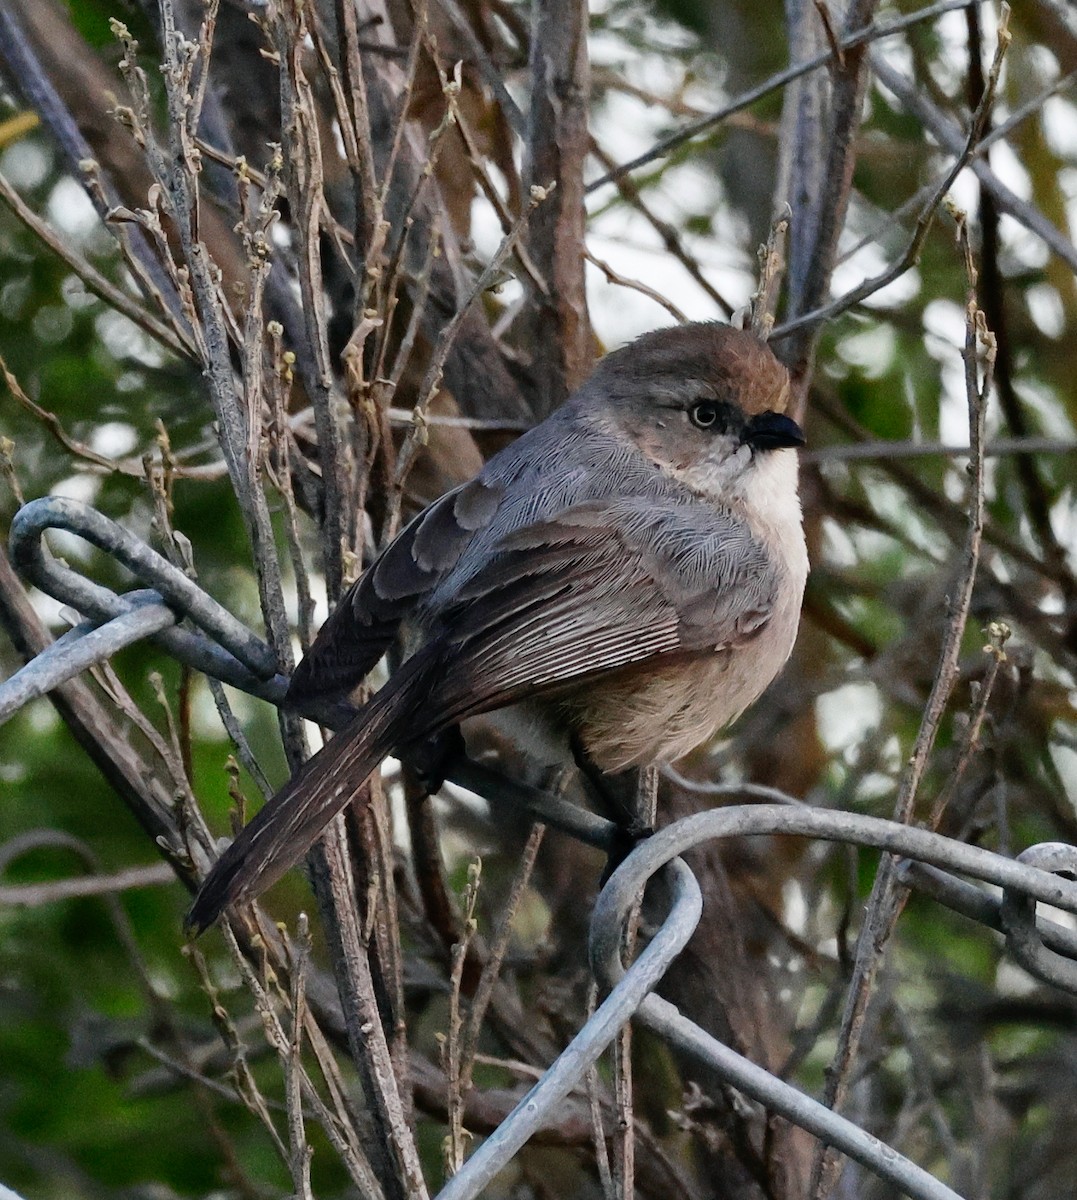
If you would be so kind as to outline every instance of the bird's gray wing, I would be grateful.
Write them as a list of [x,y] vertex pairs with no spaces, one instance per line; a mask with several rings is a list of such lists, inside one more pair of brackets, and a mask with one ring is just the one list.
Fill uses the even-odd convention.
[[702,502],[670,503],[635,496],[578,505],[509,534],[484,566],[450,596],[444,596],[428,627],[427,650],[437,655],[445,670],[422,707],[421,724],[442,727],[469,715],[507,705],[528,696],[568,688],[595,674],[603,674],[658,656],[709,652],[732,647],[755,636],[769,621],[779,580],[777,568],[762,543],[742,520]]
[[289,704],[300,704],[313,699],[340,697],[361,683],[393,642],[401,624],[454,567],[474,534],[491,522],[504,493],[504,484],[479,477],[448,493],[420,513],[377,558],[349,590],[323,626],[311,648],[295,670],[288,691]]

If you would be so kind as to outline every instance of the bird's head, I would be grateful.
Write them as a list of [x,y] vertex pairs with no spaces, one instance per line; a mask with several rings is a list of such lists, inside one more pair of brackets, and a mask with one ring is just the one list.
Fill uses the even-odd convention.
[[792,395],[788,373],[764,342],[751,333],[717,323],[699,323],[655,331],[604,357],[580,399],[602,410],[602,418],[620,435],[629,437],[656,466],[700,493],[725,497],[747,483],[760,466],[776,454],[803,445],[805,438],[798,424],[786,412]]

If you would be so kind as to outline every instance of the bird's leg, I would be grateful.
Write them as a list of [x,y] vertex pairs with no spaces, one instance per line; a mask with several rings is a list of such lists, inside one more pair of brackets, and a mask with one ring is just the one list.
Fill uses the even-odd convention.
[[647,808],[641,809],[637,801],[639,772],[634,768],[612,774],[604,772],[590,756],[578,735],[574,733],[570,739],[571,752],[589,793],[602,814],[626,831],[637,836],[644,836],[653,831],[650,818],[641,819],[640,812],[647,812]]
[[607,850],[607,863],[601,881],[602,885],[640,841],[654,833],[653,804],[641,804],[641,788],[651,788],[647,778],[656,776],[650,768],[632,769],[614,774],[604,773],[589,755],[577,734],[570,736],[570,748],[587,790],[598,808],[616,827],[616,835]]
[[658,781],[658,767],[654,765],[639,768],[636,774],[636,792],[634,804],[635,820],[648,830],[654,832],[657,813]]

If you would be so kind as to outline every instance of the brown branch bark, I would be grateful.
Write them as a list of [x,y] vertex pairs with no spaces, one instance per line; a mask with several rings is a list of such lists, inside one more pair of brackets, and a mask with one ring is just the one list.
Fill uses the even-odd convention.
[[546,283],[546,292],[539,292],[532,283],[529,292],[528,341],[536,387],[535,414],[541,419],[559,405],[585,379],[593,363],[594,349],[585,289],[585,219],[583,171],[589,148],[588,115],[589,92],[588,35],[588,7],[585,0],[538,0],[532,11],[530,76],[532,92],[529,112],[525,182],[530,188],[557,188],[535,211],[528,234],[527,246]]

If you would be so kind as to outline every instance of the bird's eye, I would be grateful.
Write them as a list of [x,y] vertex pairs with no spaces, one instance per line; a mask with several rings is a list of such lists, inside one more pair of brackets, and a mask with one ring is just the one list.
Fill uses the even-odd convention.
[[721,411],[717,402],[710,400],[702,400],[695,403],[689,410],[689,417],[693,425],[702,430],[713,429],[718,425]]

